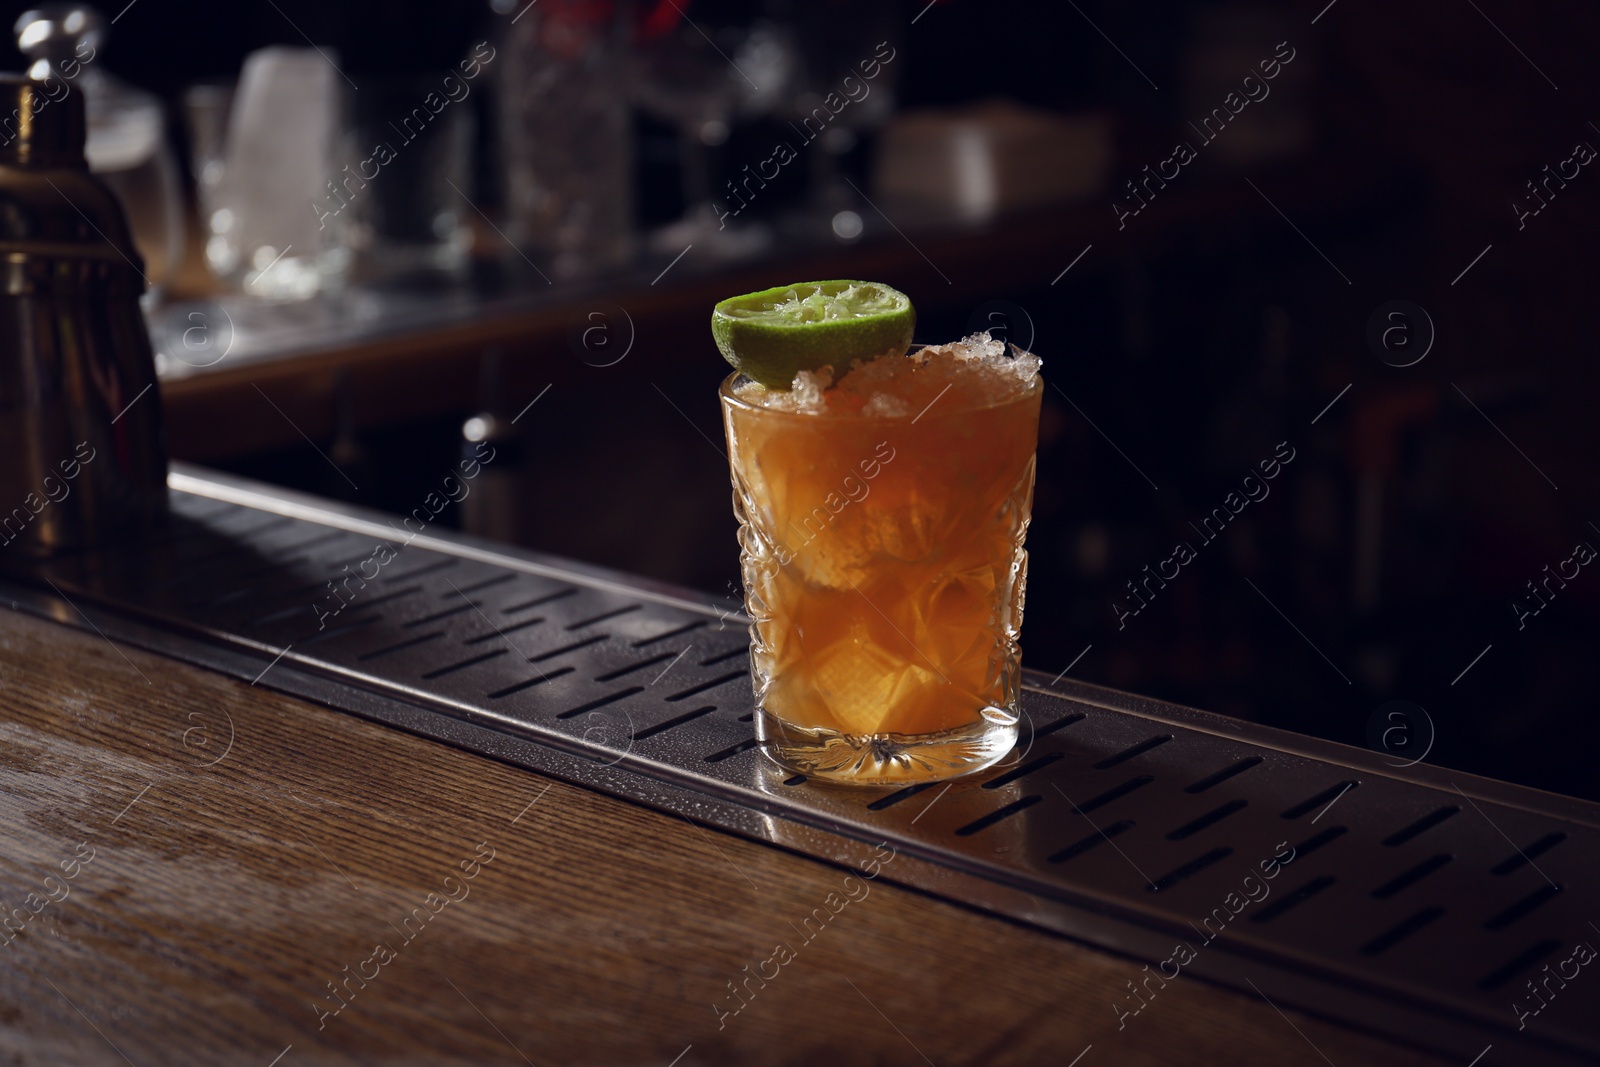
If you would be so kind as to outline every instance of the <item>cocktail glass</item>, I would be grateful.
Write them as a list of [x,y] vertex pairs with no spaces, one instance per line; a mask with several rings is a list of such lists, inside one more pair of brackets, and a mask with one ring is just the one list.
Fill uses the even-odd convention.
[[1002,758],[1016,743],[1021,665],[1017,634],[1022,620],[1027,558],[1024,539],[1030,516],[1042,384],[1036,375],[1013,383],[1003,400],[955,381],[921,410],[813,413],[763,402],[764,392],[736,373],[720,389],[740,533],[742,570],[751,628],[757,735],[766,754],[785,767],[822,779],[865,784],[912,784],[974,772]]

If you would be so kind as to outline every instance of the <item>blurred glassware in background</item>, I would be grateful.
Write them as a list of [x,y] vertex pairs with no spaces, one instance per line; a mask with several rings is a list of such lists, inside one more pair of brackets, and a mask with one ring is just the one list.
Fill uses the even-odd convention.
[[14,25],[19,49],[29,60],[28,76],[45,84],[44,99],[47,105],[77,88],[84,93],[88,131],[85,153],[91,170],[115,192],[129,221],[136,248],[143,259],[147,289],[143,299],[147,307],[155,303],[181,265],[184,246],[183,205],[178,166],[167,138],[162,104],[156,96],[125,83],[107,71],[100,53],[106,37],[106,25],[95,7],[73,3],[45,4],[22,13]]
[[466,99],[475,86],[460,72],[441,73],[390,80],[365,79],[353,99],[352,124],[344,154],[347,164],[339,174],[355,174],[360,181],[352,183],[350,240],[354,258],[352,277],[362,282],[437,282],[461,275],[467,265],[473,235],[467,216],[473,213],[472,152],[476,123]]
[[870,209],[843,172],[843,160],[861,140],[884,124],[896,110],[895,90],[904,64],[899,53],[907,23],[899,0],[817,0],[818,7],[805,9],[795,23],[804,64],[799,91],[788,94],[794,127],[804,143],[795,147],[809,155],[810,180],[809,211],[801,223],[806,234],[828,234],[846,243],[861,237]]
[[702,244],[715,254],[736,258],[758,253],[771,245],[771,229],[748,220],[733,224],[734,206],[727,193],[716,189],[714,176],[727,170],[717,165],[736,118],[752,118],[773,112],[792,96],[799,71],[798,50],[790,28],[763,19],[690,23],[686,15],[685,23],[666,35],[642,45],[637,54],[636,102],[643,110],[674,124],[678,129],[682,168],[683,218],[652,235],[652,250],[672,255],[687,243]]
[[540,272],[552,280],[590,278],[627,267],[634,255],[630,81],[627,46],[632,33],[632,8],[605,0],[546,0],[535,5],[494,4],[498,13],[518,12],[500,23],[500,44],[506,54],[496,65],[500,82],[500,129],[508,237]]
[[217,196],[224,170],[226,136],[235,90],[233,82],[199,83],[186,89],[182,97],[183,115],[189,142],[189,163],[195,186],[197,212],[203,232],[209,233],[209,219],[217,204]]
[[1000,215],[1091,196],[1106,188],[1114,155],[1111,114],[1094,112],[1066,115],[1026,107],[1004,100],[992,100],[955,108],[919,109],[899,114],[883,129],[878,146],[874,181],[882,206],[902,225],[936,225],[942,222],[981,222]]
[[204,86],[185,97],[194,140],[194,158],[207,265],[219,280],[252,296],[299,300],[342,288],[349,265],[354,202],[359,200],[367,183],[340,159],[344,106],[343,76],[334,65],[338,59],[325,49],[272,47],[256,51],[246,58],[236,92]]

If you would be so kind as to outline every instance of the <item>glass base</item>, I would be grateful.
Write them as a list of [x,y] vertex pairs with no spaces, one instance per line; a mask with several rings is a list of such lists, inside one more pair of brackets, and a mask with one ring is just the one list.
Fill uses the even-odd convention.
[[826,781],[869,786],[904,785],[933,782],[973,773],[995,764],[1014,748],[1018,731],[1018,715],[999,708],[987,708],[979,722],[939,733],[851,735],[828,729],[805,728],[786,723],[760,708],[753,721],[765,755],[786,769]]

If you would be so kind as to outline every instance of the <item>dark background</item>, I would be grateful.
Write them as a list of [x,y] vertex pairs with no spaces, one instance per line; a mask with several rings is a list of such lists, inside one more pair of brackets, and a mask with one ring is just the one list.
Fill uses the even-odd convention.
[[[1600,4],[1384,3],[1368,0],[1250,5],[955,0],[927,10],[903,36],[903,107],[958,103],[998,95],[1052,110],[1106,109],[1118,118],[1115,187],[1161,158],[1217,100],[1185,93],[1186,70],[1237,24],[1292,43],[1297,57],[1273,85],[1309,119],[1311,139],[1291,157],[1253,165],[1205,153],[1175,181],[1185,194],[1217,191],[1221,205],[1201,226],[1137,218],[1052,286],[1077,246],[1038,264],[1036,285],[990,295],[1026,310],[1052,387],[1045,398],[1024,650],[1030,666],[1195,705],[1363,746],[1396,699],[1424,708],[1437,734],[1428,761],[1599,800],[1594,725],[1600,568],[1586,567],[1520,628],[1511,603],[1583,541],[1600,546],[1594,324],[1600,174],[1585,168],[1520,230],[1512,204],[1530,201],[1524,184],[1600,137],[1594,44],[1600,40]],[[537,547],[728,594],[738,573],[724,466],[697,432],[720,438],[713,390],[724,369],[709,343],[688,357],[641,338],[626,364],[594,374],[540,411],[523,441],[524,540]],[[114,26],[103,62],[120,75],[175,100],[187,83],[233,76],[247,50],[268,44],[332,43],[352,76],[445,68],[502,20],[482,4],[137,1]],[[363,504],[406,510],[457,446],[458,418],[376,434],[361,442]],[[1382,362],[1366,336],[1375,311],[1394,299],[1423,307],[1437,335],[1425,359],[1401,369]],[[1285,440],[1297,456],[1216,542],[1203,547],[1189,530]],[[639,186],[643,221],[664,222],[680,208],[665,131],[640,120]],[[885,280],[909,291],[922,310],[918,340],[946,340],[964,332],[976,307],[942,304],[934,272]],[[239,471],[348,498],[350,490],[306,450],[241,461]],[[1200,556],[1121,629],[1111,603],[1185,538]],[[1319,206],[1289,222],[1268,203],[1315,186]],[[735,131],[729,166],[765,155],[760,130]],[[812,2],[795,17],[849,18],[850,4]],[[493,154],[485,150],[486,203],[493,203]],[[1114,189],[1084,207],[1110,215]],[[714,19],[714,4],[694,3],[690,17]],[[1399,758],[1423,754],[1391,734]],[[513,357],[570,361],[564,351]]]

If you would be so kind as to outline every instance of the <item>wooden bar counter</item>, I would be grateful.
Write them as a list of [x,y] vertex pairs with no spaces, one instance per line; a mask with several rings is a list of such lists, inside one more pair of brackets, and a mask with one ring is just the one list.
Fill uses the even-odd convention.
[[[0,1060],[8,1064],[610,1064],[962,1064],[1145,1065],[1438,1064],[1438,1060],[1195,980],[1173,980],[1120,1028],[1111,1006],[1142,973],[1138,963],[894,886],[892,855],[874,878],[770,848],[129,647],[11,610],[0,616],[0,901],[7,919],[0,980]],[[826,904],[827,925],[800,924]]]

